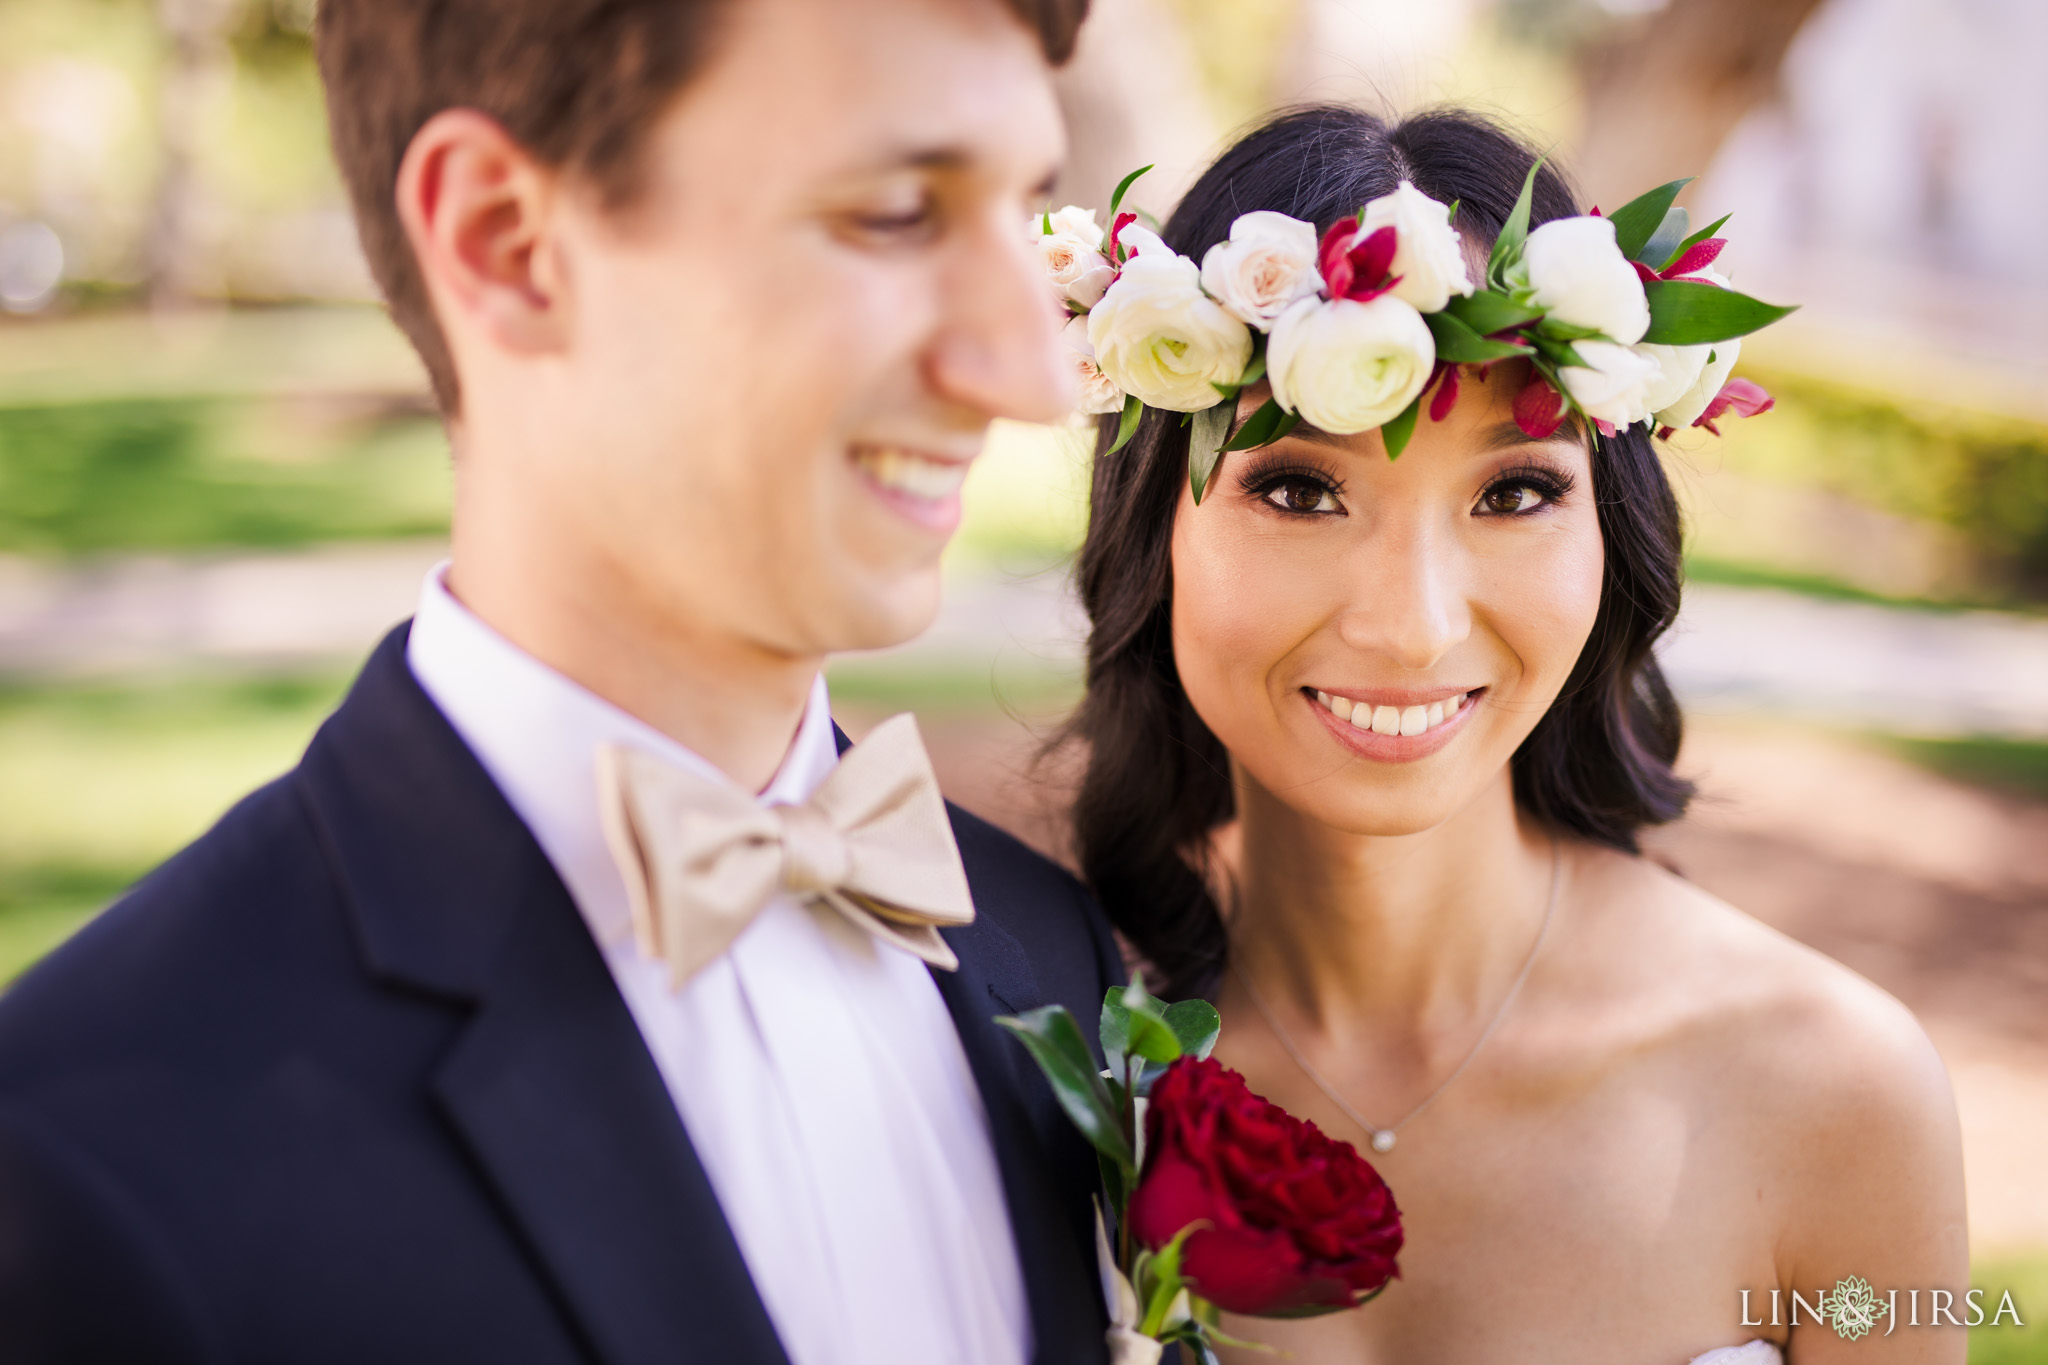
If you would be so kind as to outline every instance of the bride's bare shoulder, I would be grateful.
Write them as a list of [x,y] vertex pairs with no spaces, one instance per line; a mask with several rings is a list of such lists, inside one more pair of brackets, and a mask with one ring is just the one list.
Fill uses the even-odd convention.
[[1950,1080],[1933,1045],[1909,1009],[1873,983],[1650,862],[1608,853],[1588,853],[1577,860],[1585,883],[1589,978],[1636,1004],[1638,1025],[1615,1055],[1655,1076],[1662,1094],[1682,1094],[1693,1108],[1698,1158],[1755,1192],[1756,1208],[1773,1230],[1780,1271],[1798,1282],[1830,1283],[1841,1274],[1890,1275],[1889,1283],[1949,1283],[1967,1267],[1960,1134]]
[[1953,1102],[1946,1071],[1921,1025],[1897,999],[1847,967],[1799,943],[1647,859],[1586,849],[1576,862],[1587,893],[1583,903],[1598,973],[1622,991],[1641,991],[1652,1049],[1676,1058],[1734,1063],[1740,1092],[1816,1137],[1815,1127],[1850,1129],[1887,1111],[1913,1129],[1929,1123],[1953,1125]]

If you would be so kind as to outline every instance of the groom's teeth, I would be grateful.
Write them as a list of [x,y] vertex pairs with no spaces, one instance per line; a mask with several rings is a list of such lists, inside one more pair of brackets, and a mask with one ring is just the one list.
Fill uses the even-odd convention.
[[1422,734],[1456,716],[1468,701],[1470,694],[1461,694],[1438,702],[1401,708],[1371,705],[1318,690],[1314,694],[1318,704],[1355,728],[1390,736],[1414,736]]
[[957,493],[967,475],[968,465],[965,461],[938,461],[896,448],[870,448],[858,451],[856,459],[880,487],[922,500],[937,501]]

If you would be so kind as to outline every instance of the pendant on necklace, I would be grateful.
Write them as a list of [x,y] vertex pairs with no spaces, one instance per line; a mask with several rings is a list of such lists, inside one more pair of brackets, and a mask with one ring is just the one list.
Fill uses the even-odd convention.
[[1396,1133],[1390,1129],[1384,1129],[1373,1132],[1370,1145],[1374,1151],[1383,1154],[1392,1150],[1396,1142]]

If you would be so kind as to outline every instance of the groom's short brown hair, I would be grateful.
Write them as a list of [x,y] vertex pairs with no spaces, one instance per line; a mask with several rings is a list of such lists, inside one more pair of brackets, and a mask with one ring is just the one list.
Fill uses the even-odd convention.
[[[414,134],[436,113],[447,108],[474,108],[498,121],[515,140],[545,163],[585,173],[613,206],[626,207],[640,188],[640,153],[659,114],[711,53],[716,22],[728,5],[746,0],[323,0],[317,10],[317,52],[327,97],[332,147],[351,198],[365,257],[395,320],[421,354],[443,412],[454,413],[459,393],[450,357],[396,209],[394,195],[399,166]],[[1002,0],[1039,38],[1048,60],[1058,65],[1069,55],[1089,0]]]

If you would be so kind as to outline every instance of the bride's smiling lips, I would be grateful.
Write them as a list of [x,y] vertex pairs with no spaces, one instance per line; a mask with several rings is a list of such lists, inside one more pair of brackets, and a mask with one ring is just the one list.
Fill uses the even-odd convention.
[[1469,688],[1342,690],[1333,693],[1303,686],[1297,693],[1335,739],[1357,756],[1381,762],[1409,762],[1431,755],[1444,747],[1461,731],[1488,691],[1486,687]]
[[852,462],[872,492],[918,526],[943,534],[951,534],[961,519],[960,490],[976,455],[945,454],[903,444],[862,442],[850,447]]

